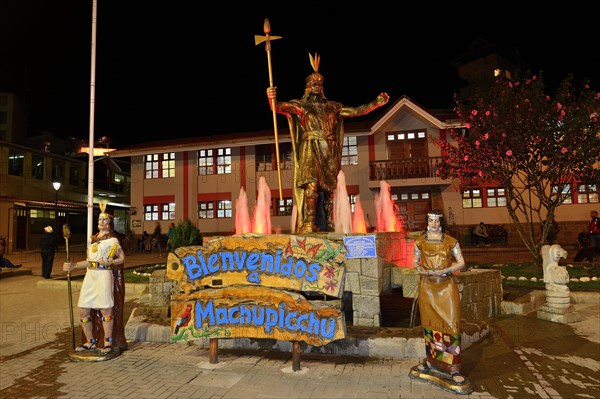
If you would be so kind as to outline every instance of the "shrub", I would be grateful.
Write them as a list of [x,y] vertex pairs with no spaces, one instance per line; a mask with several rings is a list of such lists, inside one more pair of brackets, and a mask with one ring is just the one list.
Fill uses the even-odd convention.
[[179,247],[185,246],[200,245],[202,244],[203,238],[198,228],[187,218],[181,221],[176,225],[174,235],[170,243],[170,250],[172,251]]

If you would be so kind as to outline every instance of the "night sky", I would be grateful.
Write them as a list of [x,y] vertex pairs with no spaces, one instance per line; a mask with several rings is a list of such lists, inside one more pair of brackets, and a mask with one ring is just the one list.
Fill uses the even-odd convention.
[[[258,2],[240,7],[228,2],[215,3],[182,1],[166,2],[98,0],[95,102],[95,136],[109,136],[116,148],[143,141],[266,129],[272,129],[272,116],[265,94],[269,81],[267,57],[264,44],[254,45],[254,35],[263,35],[263,21],[268,17],[273,35],[284,37],[272,42],[273,77],[280,101],[299,98],[303,95],[305,77],[312,72],[307,53],[320,53],[326,97],[352,107],[373,100],[381,90],[388,92],[392,102],[405,95],[429,109],[452,107],[452,97],[464,84],[451,61],[467,52],[477,40],[517,48],[525,68],[537,72],[541,70],[550,91],[571,72],[578,83],[589,77],[593,89],[600,90],[600,52],[598,48],[597,14],[581,7],[571,12],[568,6],[530,10],[498,10],[454,9],[430,4],[423,6],[398,3],[385,7],[376,2],[351,3],[341,2],[326,6],[305,2],[280,2],[275,5]],[[89,135],[92,25],[92,0],[63,1],[37,0],[0,0],[0,91],[13,91],[19,95],[27,112],[29,136],[51,131],[55,136],[87,139]],[[280,127],[286,120],[280,116]]]

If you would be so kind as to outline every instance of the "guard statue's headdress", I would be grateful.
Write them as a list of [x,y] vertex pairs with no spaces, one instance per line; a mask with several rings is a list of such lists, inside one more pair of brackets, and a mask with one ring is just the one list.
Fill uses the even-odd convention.
[[433,210],[427,213],[429,219],[439,219],[443,218],[443,215],[441,211],[437,210]]
[[107,202],[106,200],[101,200],[99,203],[100,212],[99,216],[107,217],[111,218],[114,216],[106,212]]
[[324,81],[324,77],[318,72],[320,61],[320,57],[316,52],[314,57],[309,53],[310,62],[314,72],[305,79],[306,83],[308,84],[309,82],[318,81],[322,83]]

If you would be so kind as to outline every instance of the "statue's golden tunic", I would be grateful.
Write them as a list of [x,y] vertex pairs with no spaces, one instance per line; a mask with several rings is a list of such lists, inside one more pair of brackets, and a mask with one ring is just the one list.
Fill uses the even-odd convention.
[[[460,357],[461,339],[460,322],[461,318],[459,290],[454,277],[450,274],[442,276],[431,276],[421,275],[418,296],[420,316],[425,340],[427,361],[433,366],[449,372],[460,370]],[[421,254],[422,267],[428,270],[441,270],[450,267],[454,258],[453,249],[457,244],[457,240],[450,236],[444,235],[442,240],[428,240],[426,233],[415,240],[415,245]]]

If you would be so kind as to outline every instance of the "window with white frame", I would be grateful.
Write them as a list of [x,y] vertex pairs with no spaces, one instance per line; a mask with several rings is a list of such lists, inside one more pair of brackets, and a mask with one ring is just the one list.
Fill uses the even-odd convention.
[[577,199],[579,204],[586,203],[599,203],[599,196],[598,185],[594,184],[579,184],[578,187]]
[[392,199],[395,201],[410,201],[425,200],[429,200],[430,198],[430,193],[428,192],[394,192],[396,193],[392,193]]
[[427,147],[428,143],[426,130],[413,130],[390,132],[386,134],[386,141],[390,160],[404,160],[418,158],[426,158],[428,155],[428,151]]
[[146,154],[144,163],[145,171],[145,179],[155,179],[159,177],[159,154]]
[[560,195],[562,198],[562,204],[573,204],[573,194],[571,190],[571,184],[565,184],[561,185],[551,185],[551,199],[556,200],[560,191]]
[[208,201],[198,202],[198,218],[201,219],[228,218],[231,218],[233,214],[232,200],[217,200],[215,201]]
[[343,141],[341,165],[358,165],[358,151],[357,140],[356,136],[345,136]]
[[286,198],[280,199],[275,197],[272,202],[276,205],[271,207],[272,208],[271,213],[275,212],[275,216],[279,216],[290,215],[292,214],[293,203],[292,198]]
[[147,221],[154,221],[159,220],[159,212],[160,208],[158,204],[146,204],[148,205],[144,205],[144,220]]
[[269,171],[273,170],[275,166],[273,161],[274,157],[273,155],[274,145],[256,145],[256,171]]
[[214,150],[210,149],[205,150],[198,150],[198,175],[210,175],[215,174],[214,163]]
[[232,172],[232,165],[231,148],[221,148],[217,150],[217,174],[228,174]]
[[163,204],[150,204],[144,205],[144,221],[169,220],[175,220],[175,203],[165,203]]
[[231,148],[225,147],[227,148],[199,150],[198,153],[198,174],[201,175],[226,174],[232,173],[232,163]]
[[479,188],[472,188],[474,189],[462,190],[462,200],[463,208],[482,208],[483,206],[482,190]]
[[161,162],[162,178],[175,177],[175,152],[165,153],[161,154],[162,159]]
[[169,178],[175,176],[175,152],[170,153],[154,154],[149,154],[145,156],[144,164],[145,170],[145,178],[148,179]]
[[169,203],[165,204],[161,204],[162,212],[161,211],[162,220],[174,220],[175,218],[175,203]]
[[218,200],[220,201],[216,201],[217,211],[217,218],[231,218],[233,213],[232,201],[230,200]]
[[214,211],[215,207],[215,203],[212,201],[207,201],[205,202],[198,202],[198,218],[201,219],[211,219],[215,218],[215,213]]
[[[256,171],[269,171],[276,170],[277,166],[275,161],[276,159],[276,150],[274,144],[268,144],[264,145],[256,145]],[[280,163],[281,170],[291,170],[293,167],[293,159],[291,143],[280,143],[279,147]]]
[[496,187],[498,188],[486,188],[486,201],[487,207],[504,207],[507,205],[506,192],[505,188]]

